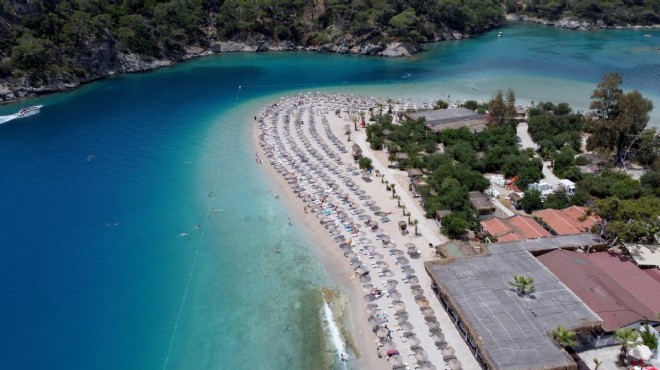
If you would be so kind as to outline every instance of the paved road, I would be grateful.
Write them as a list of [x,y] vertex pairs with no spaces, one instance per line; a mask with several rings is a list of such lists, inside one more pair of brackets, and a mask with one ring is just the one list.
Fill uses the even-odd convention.
[[[527,122],[520,122],[517,127],[517,135],[520,139],[521,148],[531,148],[537,150],[538,146],[532,139],[528,132],[528,126]],[[542,172],[544,176],[544,180],[548,183],[554,188],[557,188],[559,181],[559,177],[555,176],[550,167],[552,162],[544,162]]]

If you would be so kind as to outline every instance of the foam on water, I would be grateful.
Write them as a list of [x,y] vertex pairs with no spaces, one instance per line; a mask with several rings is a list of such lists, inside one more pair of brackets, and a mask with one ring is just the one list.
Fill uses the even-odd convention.
[[[345,350],[345,345],[336,322],[335,322],[332,310],[329,304],[325,299],[324,293],[321,291],[323,307],[322,312],[322,318],[326,325],[326,331],[328,336],[328,340],[333,346],[336,352],[336,356],[341,360],[343,358],[348,358],[348,355]],[[345,364],[342,365],[346,368]]]

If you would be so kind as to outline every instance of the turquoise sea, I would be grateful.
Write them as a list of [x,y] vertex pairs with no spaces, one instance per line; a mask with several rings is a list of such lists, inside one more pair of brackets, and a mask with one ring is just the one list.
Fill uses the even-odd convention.
[[[250,138],[252,115],[271,99],[294,92],[317,91],[349,92],[383,97],[466,98],[487,99],[499,88],[514,87],[520,101],[565,101],[586,110],[591,91],[605,72],[621,71],[626,89],[638,89],[656,105],[652,124],[660,127],[660,50],[660,31],[603,31],[584,33],[539,26],[515,24],[504,29],[505,38],[493,32],[468,40],[435,44],[412,60],[304,53],[231,54],[203,58],[163,70],[108,79],[75,90],[0,107],[1,116],[28,105],[45,104],[41,114],[0,125],[0,297],[0,369],[310,369],[340,366],[327,362],[323,329],[320,322],[319,287],[336,287],[315,255],[314,238],[286,220],[294,215],[267,191],[275,186],[254,162]],[[271,250],[278,243],[284,253],[276,256]]]

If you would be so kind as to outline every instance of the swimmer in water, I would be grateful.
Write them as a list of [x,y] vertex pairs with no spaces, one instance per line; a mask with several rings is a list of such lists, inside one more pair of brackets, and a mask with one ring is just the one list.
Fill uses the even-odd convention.
[[180,237],[184,237],[189,235],[189,233],[187,232],[183,232],[179,234]]
[[201,228],[202,227],[198,224],[196,224],[193,229],[194,230]]
[[274,250],[275,253],[280,253],[280,250],[278,245],[275,245]]

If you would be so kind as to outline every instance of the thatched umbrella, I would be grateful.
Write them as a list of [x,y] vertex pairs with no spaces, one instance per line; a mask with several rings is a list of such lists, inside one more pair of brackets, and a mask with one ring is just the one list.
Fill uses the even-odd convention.
[[404,252],[398,249],[394,248],[390,248],[389,250],[390,254],[398,256],[400,256],[404,254]]
[[393,299],[397,299],[401,298],[401,295],[399,291],[395,289],[390,289],[392,290],[388,290],[388,297]]
[[421,308],[420,310],[425,317],[435,316],[434,315],[434,310],[430,307],[423,307],[425,308]]
[[428,361],[429,358],[428,353],[422,350],[423,351],[416,352],[415,357],[419,362],[424,362]]
[[416,288],[411,287],[411,291],[414,296],[419,295],[424,293],[423,289],[420,287],[414,287]]
[[445,357],[453,356],[455,352],[455,349],[449,345],[441,350],[441,354]]
[[363,285],[363,292],[367,293],[371,292],[374,288],[374,284],[370,283],[368,283]]
[[408,316],[407,312],[403,312],[395,314],[395,317],[397,321],[402,322],[407,321],[409,317]]
[[442,332],[440,328],[440,325],[435,316],[431,316],[429,317],[425,317],[425,322],[426,324],[429,328],[431,332],[432,332],[437,329],[437,332]]
[[444,334],[439,333],[435,333],[431,335],[431,339],[435,342],[443,342],[445,341],[445,337]]
[[405,304],[403,301],[399,300],[395,300],[394,302],[393,300],[393,308],[395,311],[404,310],[405,310]]
[[396,346],[393,341],[392,341],[388,339],[384,339],[386,340],[381,340],[381,343],[383,347],[383,349],[387,351],[388,350],[394,349]]
[[409,263],[409,260],[404,256],[397,256],[396,259],[399,264],[404,265],[405,265]]
[[383,338],[387,337],[387,335],[389,331],[387,328],[383,327],[382,327],[378,329],[376,333],[378,337]]
[[408,343],[412,345],[418,345],[422,342],[421,341],[416,335],[414,335],[407,338]]
[[461,370],[462,368],[462,364],[456,359],[450,359],[448,362],[449,368],[452,370]]
[[402,330],[409,331],[414,329],[413,325],[409,322],[408,321],[404,321],[399,324]]
[[430,363],[427,362],[419,364],[420,365],[419,370],[437,370],[437,368],[433,365]]
[[389,358],[389,361],[394,365],[402,365],[403,363],[403,358],[399,355],[394,355]]
[[398,281],[395,279],[389,279],[385,282],[387,283],[386,288],[387,289],[391,289],[395,288],[398,284]]
[[[442,333],[442,329],[439,327],[439,323],[438,325],[434,327],[430,327],[429,331],[430,331],[431,334]],[[432,322],[427,322],[427,325],[431,323]]]
[[362,283],[366,283],[371,281],[371,277],[368,275],[361,275],[358,280]]
[[389,268],[389,263],[386,262],[382,260],[376,261],[376,265],[381,268]]

